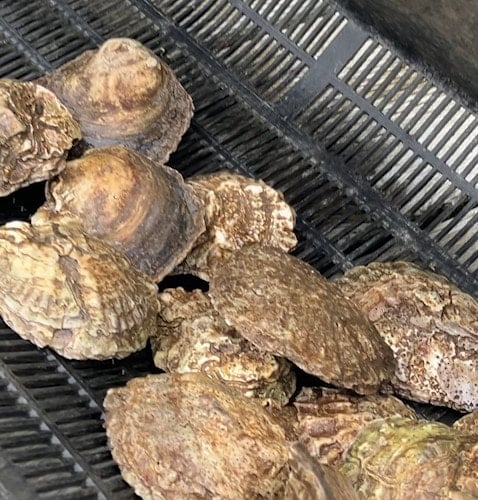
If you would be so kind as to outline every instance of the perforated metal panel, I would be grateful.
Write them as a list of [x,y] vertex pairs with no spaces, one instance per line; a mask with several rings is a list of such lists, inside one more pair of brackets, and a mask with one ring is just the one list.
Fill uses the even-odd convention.
[[[478,119],[443,90],[327,2],[314,0],[36,0],[1,0],[0,5],[0,75],[29,80],[113,36],[126,36],[138,39],[169,63],[194,99],[196,111],[193,123],[170,163],[186,176],[228,168],[262,179],[282,192],[298,212],[297,231],[300,243],[294,252],[331,278],[350,266],[375,260],[410,259],[443,274],[468,291],[478,296]],[[102,399],[107,388],[154,370],[148,353],[140,353],[120,362],[69,362],[47,350],[38,350],[5,327],[0,333],[0,480],[2,484],[2,460],[22,478],[25,498],[132,498],[133,493],[122,480],[108,451],[102,424]],[[1,219],[28,218],[42,189],[33,187],[0,201]],[[418,405],[426,417],[452,419],[452,413]]]

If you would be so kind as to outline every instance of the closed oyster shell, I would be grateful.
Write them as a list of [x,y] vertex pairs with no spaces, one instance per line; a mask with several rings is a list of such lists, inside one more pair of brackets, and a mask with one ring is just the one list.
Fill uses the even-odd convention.
[[336,282],[346,296],[357,304],[374,324],[382,337],[392,349],[397,362],[397,368],[392,383],[396,392],[409,399],[450,407],[459,410],[470,411],[478,407],[478,301],[448,282],[445,278],[406,262],[372,263],[366,267],[360,266],[349,271]]
[[289,461],[288,463],[290,472],[285,489],[284,498],[288,500],[358,500],[359,496],[354,490],[348,478],[335,468],[317,463],[309,454],[303,445],[299,443],[293,443],[289,449]]
[[125,253],[136,267],[159,282],[166,275],[184,258],[198,237],[204,230],[203,208],[200,200],[196,198],[177,171],[166,166],[157,166],[148,158],[122,146],[114,146],[105,148],[92,149],[79,159],[67,163],[67,167],[56,179],[49,182],[46,189],[46,202],[32,218],[32,224],[39,224],[53,220],[78,220],[86,232],[111,244]]
[[389,417],[396,416],[413,419],[417,418],[415,412],[401,401],[392,396],[371,395],[367,396],[356,396],[330,389],[303,388],[294,401],[294,405],[297,410],[298,428],[298,440],[305,445],[309,453],[319,462],[325,464],[338,464],[342,459],[344,454],[360,432],[373,421]]
[[148,156],[160,164],[166,163],[170,154],[175,151],[184,132],[188,129],[193,112],[192,99],[179,82],[170,68],[153,53],[139,42],[128,38],[113,38],[104,42],[99,49],[86,51],[71,61],[39,79],[39,83],[52,90],[70,110],[79,123],[85,141],[96,147],[118,144],[124,144]]
[[99,240],[87,236],[74,227],[65,227],[54,224],[35,227],[25,222],[11,222],[0,228],[0,259],[2,271],[0,278],[0,313],[6,323],[23,338],[28,340],[40,347],[48,346],[64,356],[73,359],[93,359],[122,358],[144,347],[150,334],[156,327],[157,302],[155,285],[144,275],[135,269],[123,255]]
[[80,129],[70,113],[52,92],[31,82],[23,82],[0,78],[0,196],[4,196],[30,184],[53,177],[64,168],[66,156],[74,141],[81,137]]
[[168,372],[185,373],[199,371],[234,388],[246,396],[260,398],[266,403],[286,404],[295,390],[295,374],[290,363],[284,359],[259,350],[229,327],[214,309],[210,301],[209,295],[198,290],[188,292],[181,288],[164,290],[159,296],[160,310],[157,333],[151,339],[155,365]]
[[285,201],[283,195],[260,180],[256,180],[227,171],[220,172],[188,178],[187,182],[204,203],[205,209],[206,232],[201,236],[183,264],[181,268],[207,280],[211,277],[215,266],[220,266],[229,252],[254,243],[290,251],[297,243],[297,239],[293,231],[296,219],[295,211]]
[[239,394],[230,388],[199,373],[151,375],[129,381],[125,387],[108,390],[104,403],[106,432],[113,457],[119,466],[123,477],[143,499],[212,498],[236,499],[269,498],[282,489],[286,478],[288,454],[283,430],[260,404]]
[[217,268],[211,282],[209,291],[213,305],[227,323],[258,348],[289,359],[305,371],[335,385],[345,387],[364,394],[376,392],[383,382],[393,374],[394,366],[392,353],[368,319],[340,292],[339,288],[322,277],[319,272],[306,263],[280,250],[253,245],[234,252],[221,267]]
[[477,410],[465,415],[454,422],[453,428],[478,434],[478,410]]
[[344,463],[340,468],[343,473],[350,478],[356,490],[366,499],[389,500],[461,499],[474,498],[478,495],[478,435],[459,431],[437,422],[419,421],[394,417],[373,422],[362,431],[347,452]]

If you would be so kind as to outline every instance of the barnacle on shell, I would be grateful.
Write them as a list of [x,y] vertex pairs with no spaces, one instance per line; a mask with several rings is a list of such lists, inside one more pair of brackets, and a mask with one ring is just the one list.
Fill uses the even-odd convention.
[[146,157],[123,146],[112,146],[87,151],[81,158],[67,163],[67,167],[58,177],[47,184],[45,203],[32,218],[32,223],[36,225],[53,220],[63,221],[70,220],[80,223],[86,232],[111,244],[125,253],[136,267],[158,281],[171,271],[186,255],[200,234],[204,231],[203,208],[200,200],[196,198],[177,171],[166,166],[157,166]]
[[282,194],[260,180],[253,179],[227,171],[192,177],[186,180],[204,204],[205,212],[206,231],[199,239],[181,267],[183,269],[207,280],[211,277],[216,266],[220,266],[230,251],[236,250],[244,246],[256,243],[289,251],[298,243],[294,231],[296,216],[294,209],[287,204]]
[[362,431],[346,453],[345,460],[339,469],[351,479],[353,485],[363,498],[373,500],[418,500],[458,498],[462,499],[475,498],[478,494],[478,435],[457,430],[440,423],[421,420],[416,421],[397,417],[374,421]]
[[80,129],[70,113],[53,93],[39,85],[29,82],[22,82],[9,79],[0,79],[0,196],[4,196],[27,185],[53,177],[64,168],[66,156],[74,141],[81,137]]
[[227,323],[258,348],[288,359],[307,372],[340,387],[345,387],[364,394],[377,392],[382,383],[394,373],[393,355],[372,324],[341,292],[338,287],[324,278],[310,265],[278,249],[252,245],[233,252],[221,266],[217,267],[210,283],[209,293],[214,307]]
[[192,99],[179,82],[170,68],[153,53],[139,42],[128,38],[113,38],[106,41],[96,50],[87,50],[71,61],[39,79],[39,83],[55,92],[79,122],[85,141],[96,147],[117,144],[123,144],[145,154],[160,164],[166,163],[170,155],[177,147],[182,136],[189,126],[193,111]]
[[463,411],[469,411],[478,408],[478,301],[460,290],[443,277],[407,262],[378,263],[360,266],[350,270],[336,282],[346,296],[357,304],[373,323],[382,337],[393,350],[397,365],[392,384],[397,393],[409,399],[447,406]]
[[155,285],[147,276],[136,270],[124,255],[101,241],[86,235],[73,226],[61,226],[53,224],[36,227],[24,222],[11,222],[0,228],[0,259],[2,271],[0,275],[0,314],[4,320],[16,333],[40,347],[49,346],[67,358],[78,359],[93,359],[122,358],[144,347],[149,336],[156,327],[157,302]]
[[285,405],[295,390],[295,375],[289,362],[258,349],[226,324],[211,304],[208,294],[198,290],[188,292],[181,288],[164,290],[159,296],[160,308],[158,328],[151,341],[155,365],[168,372],[186,373],[191,372],[201,372],[234,388],[246,396],[259,398],[266,403],[270,402]]
[[266,410],[254,400],[245,397],[223,384],[199,373],[151,375],[130,380],[125,387],[108,390],[104,403],[106,432],[113,457],[119,466],[123,477],[135,490],[138,495],[151,500],[183,498],[230,498],[247,500],[254,498],[279,498],[274,495],[282,490],[287,476],[287,447],[283,430]]

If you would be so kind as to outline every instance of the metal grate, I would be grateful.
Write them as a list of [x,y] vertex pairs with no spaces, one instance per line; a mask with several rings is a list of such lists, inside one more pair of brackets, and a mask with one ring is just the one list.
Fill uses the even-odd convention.
[[[29,80],[116,35],[135,38],[166,59],[194,99],[196,112],[193,123],[170,163],[186,176],[228,168],[262,179],[282,191],[298,212],[296,253],[331,278],[350,266],[375,260],[410,259],[439,271],[470,292],[478,295],[478,128],[476,116],[461,106],[417,68],[412,67],[324,0],[104,0],[5,0],[0,3],[0,75]],[[29,498],[133,498],[132,490],[123,482],[107,448],[102,425],[102,401],[107,388],[154,370],[149,352],[140,353],[120,362],[70,362],[47,350],[38,350],[4,327],[0,340],[0,480],[2,484],[2,458],[24,478]],[[27,217],[32,210],[30,189],[0,202],[3,217]],[[419,406],[426,418],[454,419],[453,412]]]

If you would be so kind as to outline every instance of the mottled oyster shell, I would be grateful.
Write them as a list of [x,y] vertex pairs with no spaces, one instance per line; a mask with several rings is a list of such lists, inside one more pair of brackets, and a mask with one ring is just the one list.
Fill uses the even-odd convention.
[[266,403],[272,402],[284,406],[295,391],[295,374],[290,363],[282,358],[277,358],[269,353],[260,351],[225,323],[213,307],[208,294],[197,290],[189,293],[182,288],[166,289],[159,295],[160,309],[157,333],[151,339],[155,365],[168,372],[185,373],[199,371],[234,388],[248,397],[260,398]]
[[209,291],[213,305],[227,323],[260,349],[285,357],[307,372],[335,385],[349,388],[361,393],[374,393],[394,372],[393,355],[372,324],[340,291],[334,284],[329,282],[316,270],[306,263],[280,250],[253,245],[234,252],[215,273],[211,281]]
[[348,478],[335,468],[317,463],[300,443],[293,443],[289,449],[289,461],[288,463],[290,472],[285,488],[284,499],[291,500],[358,500],[359,496],[354,490]]
[[64,168],[66,156],[74,141],[81,137],[80,129],[70,113],[52,92],[31,82],[23,82],[0,78],[0,196],[4,196],[30,184],[53,177]]
[[453,428],[478,434],[478,410],[472,412],[465,415],[454,422]]
[[372,263],[366,267],[360,266],[349,271],[336,282],[345,295],[356,303],[374,324],[382,337],[393,350],[397,363],[397,368],[392,383],[396,392],[409,399],[447,406],[459,410],[470,411],[478,407],[478,301],[448,282],[445,278],[406,262]]
[[415,421],[398,417],[373,422],[363,430],[347,452],[344,463],[340,468],[343,473],[350,478],[356,490],[366,499],[389,500],[468,499],[475,498],[478,494],[478,435],[459,431],[437,422]]
[[93,359],[122,358],[144,347],[149,336],[156,327],[157,302],[155,285],[144,275],[135,269],[123,255],[99,240],[88,236],[73,227],[65,227],[54,224],[35,227],[25,222],[12,222],[0,228],[0,259],[2,271],[0,275],[0,313],[4,320],[16,333],[40,347],[49,346],[67,358],[78,359]]
[[125,387],[108,390],[104,403],[106,432],[113,457],[119,466],[123,477],[143,499],[212,498],[237,499],[269,498],[282,489],[287,475],[288,452],[283,430],[260,404],[239,394],[230,388],[199,373],[151,375],[131,380]]
[[401,416],[405,418],[417,419],[415,412],[398,399],[392,396],[371,395],[367,396],[356,396],[330,389],[303,388],[294,401],[294,405],[297,410],[298,430],[298,440],[305,445],[309,453],[319,462],[325,464],[338,464],[342,459],[343,455],[363,428],[376,420],[394,416]]
[[160,164],[166,163],[171,153],[176,150],[182,136],[189,126],[193,111],[192,99],[179,82],[170,68],[153,53],[139,42],[128,38],[113,38],[104,42],[99,49],[86,51],[71,61],[41,78],[37,81],[53,91],[71,111],[73,115],[79,122],[85,141],[96,147],[117,144],[124,144],[148,156]]
[[204,230],[203,206],[184,182],[179,172],[166,166],[157,166],[146,157],[122,146],[113,146],[105,148],[92,149],[79,159],[68,162],[66,168],[56,179],[49,182],[46,189],[46,202],[32,218],[32,224],[39,224],[53,220],[78,220],[86,232],[111,244],[125,253],[136,267],[159,282],[166,275],[184,258],[198,237]]
[[195,246],[180,268],[207,280],[212,276],[215,265],[219,267],[229,252],[254,243],[279,248],[285,251],[291,250],[298,243],[294,231],[296,213],[286,202],[283,195],[260,180],[256,180],[227,171],[223,171],[189,178],[187,182],[205,205],[206,232],[199,238]]

